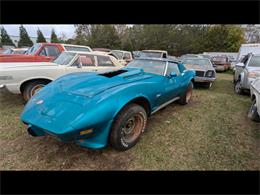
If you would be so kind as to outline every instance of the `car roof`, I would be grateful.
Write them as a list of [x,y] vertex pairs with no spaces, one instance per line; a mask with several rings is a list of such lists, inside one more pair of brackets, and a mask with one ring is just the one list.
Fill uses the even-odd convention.
[[88,46],[80,45],[66,44],[62,44],[60,45],[67,46],[80,47],[87,48],[91,48]]
[[185,58],[181,61],[188,60],[202,60],[203,59],[211,61],[209,60],[211,59],[205,58],[201,58],[191,57],[187,57],[189,58]]
[[174,62],[179,63],[179,61],[177,60],[166,58],[160,58],[146,57],[141,57],[134,59],[136,60],[140,60],[138,59],[143,60],[154,60],[159,61],[170,62]]
[[83,51],[65,51],[64,52],[69,53],[84,54],[93,55],[108,56],[112,56],[105,53],[103,53],[96,51],[87,52]]
[[142,50],[142,52],[166,52],[168,51],[162,50]]
[[116,51],[122,52],[126,52],[131,53],[130,51],[122,50],[111,50],[111,52]]

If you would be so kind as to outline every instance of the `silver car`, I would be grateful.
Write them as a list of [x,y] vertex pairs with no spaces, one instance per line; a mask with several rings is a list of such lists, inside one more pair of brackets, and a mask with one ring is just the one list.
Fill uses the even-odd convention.
[[252,104],[248,113],[248,117],[252,120],[258,122],[260,122],[260,77],[259,77],[251,84],[250,89],[250,97],[251,95]]
[[185,58],[185,59],[181,61],[187,69],[192,69],[196,71],[195,83],[196,83],[205,84],[203,85],[207,88],[210,88],[215,80],[216,78],[216,73],[214,68],[210,60],[206,58]]
[[235,93],[242,94],[247,91],[249,93],[250,85],[256,78],[260,76],[260,54],[248,54],[240,63],[236,64],[233,80],[234,86]]

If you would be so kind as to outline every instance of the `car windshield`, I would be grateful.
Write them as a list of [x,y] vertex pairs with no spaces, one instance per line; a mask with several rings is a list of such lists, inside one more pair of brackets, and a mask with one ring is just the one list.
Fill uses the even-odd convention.
[[161,52],[154,52],[142,51],[141,53],[141,57],[146,57],[157,58],[161,58],[162,54]]
[[53,62],[60,65],[68,65],[75,56],[77,54],[75,53],[64,52],[60,54]]
[[226,62],[226,57],[214,57],[213,56],[212,61],[217,62],[222,62],[222,63]]
[[28,55],[33,55],[37,52],[41,45],[39,44],[35,44],[24,53]]
[[253,56],[250,61],[248,65],[249,66],[260,67],[260,56]]
[[3,54],[12,54],[13,52],[13,50],[12,49],[8,49],[4,51]]
[[115,55],[116,58],[120,60],[121,59],[123,59],[123,52],[117,51],[111,51],[112,54]]
[[183,62],[183,64],[197,65],[202,66],[211,67],[212,65],[211,66],[210,60],[206,59],[184,59]]
[[159,75],[163,75],[164,73],[166,62],[162,61],[154,60],[149,60],[137,59],[139,60],[134,60],[130,62],[127,66],[128,67],[132,67],[141,68],[146,72]]

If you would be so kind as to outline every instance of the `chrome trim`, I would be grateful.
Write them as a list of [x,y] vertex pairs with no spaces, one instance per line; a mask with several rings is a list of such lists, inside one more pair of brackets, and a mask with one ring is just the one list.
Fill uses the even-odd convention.
[[167,102],[166,102],[158,107],[158,108],[154,110],[151,114],[153,114],[164,107],[177,100],[181,98],[180,97],[176,97],[171,100]]
[[168,68],[168,61],[166,61],[165,69],[164,72],[163,76],[167,76],[166,75]]

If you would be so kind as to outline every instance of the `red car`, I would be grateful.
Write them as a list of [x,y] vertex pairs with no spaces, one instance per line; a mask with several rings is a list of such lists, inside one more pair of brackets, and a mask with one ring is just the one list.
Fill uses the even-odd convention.
[[86,46],[76,45],[65,44],[55,43],[37,43],[27,50],[25,54],[11,54],[13,55],[7,54],[0,54],[0,62],[47,62],[51,61],[57,57],[61,52],[66,51],[84,51],[88,52],[92,51],[90,47]]

